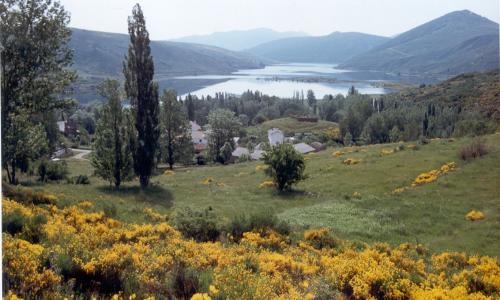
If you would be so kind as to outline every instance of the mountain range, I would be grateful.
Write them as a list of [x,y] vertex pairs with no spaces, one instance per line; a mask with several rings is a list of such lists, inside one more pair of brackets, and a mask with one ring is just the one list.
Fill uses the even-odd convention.
[[499,67],[499,24],[466,10],[450,13],[401,34],[378,46],[364,53],[359,54],[349,59],[340,65],[340,68],[363,70],[375,70],[389,72],[414,73],[435,73],[456,74],[473,71],[493,69]]
[[[262,66],[262,61],[246,53],[232,51],[217,47],[207,45],[164,41],[151,41],[151,49],[155,64],[155,74],[160,77],[165,76],[172,76],[217,73],[227,73],[244,68],[256,68]],[[110,76],[122,75],[122,62],[127,51],[129,43],[129,35],[92,31],[73,28],[69,47],[74,49],[74,67],[82,74]]]
[[307,33],[290,31],[286,32],[280,32],[266,28],[257,28],[257,29],[233,31],[221,32],[217,32],[207,35],[194,35],[170,40],[176,42],[182,42],[204,44],[223,48],[235,51],[240,51],[254,47],[258,45],[280,39],[302,36],[306,36]]
[[335,32],[325,36],[309,37],[296,37],[277,40],[262,44],[247,50],[250,53],[262,57],[274,60],[285,62],[314,63],[340,63],[356,55],[371,49],[389,40],[389,38],[380,36],[354,32]]
[[[237,32],[215,33],[204,38],[212,37],[212,44],[222,45],[228,41],[233,40],[233,49],[240,49],[257,42],[272,38],[279,38],[253,47],[244,51],[234,51],[210,45],[183,42],[165,41],[150,41],[155,64],[155,78],[159,83],[161,88],[176,88],[179,93],[184,93],[218,81],[211,79],[180,80],[172,77],[187,75],[220,74],[228,74],[240,69],[262,68],[266,64],[278,62],[338,63],[340,68],[354,70],[359,72],[376,71],[387,74],[429,76],[438,74],[444,78],[466,72],[487,70],[499,68],[499,27],[497,23],[466,10],[453,12],[397,35],[391,38],[354,32],[337,32],[324,36],[279,37],[301,33],[279,33],[265,29]],[[122,78],[122,63],[129,44],[129,37],[125,34],[98,32],[73,28],[69,45],[74,51],[74,69],[78,70],[79,77],[78,82],[74,85],[77,98],[84,101],[96,98],[95,87],[105,77]],[[236,43],[238,34],[249,39],[243,44]]]
[[[240,69],[263,68],[265,60],[259,59],[247,53],[231,51],[226,49],[207,45],[164,41],[151,41],[151,49],[155,65],[155,78],[159,83],[161,88],[178,87],[172,83],[174,76],[210,74],[227,74]],[[73,68],[78,72],[79,77],[77,82],[74,86],[74,92],[78,99],[83,101],[96,99],[95,86],[106,77],[122,78],[122,64],[129,45],[129,35],[123,34],[100,32],[72,28],[72,37],[68,46],[74,50]],[[198,82],[198,85],[186,86],[187,90],[199,85],[203,86],[205,82]]]
[[301,62],[334,63],[339,64],[339,68],[356,70],[389,72],[411,74],[447,74],[452,75],[466,72],[499,68],[499,25],[492,21],[467,10],[450,13],[405,32],[390,38],[359,33],[349,32],[344,33],[336,32],[326,36],[312,37],[298,37],[277,40],[262,44],[248,50],[248,52],[258,56],[283,62]]

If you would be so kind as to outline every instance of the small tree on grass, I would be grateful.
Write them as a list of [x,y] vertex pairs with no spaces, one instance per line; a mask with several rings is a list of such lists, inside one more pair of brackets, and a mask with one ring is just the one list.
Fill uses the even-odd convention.
[[282,191],[291,189],[291,186],[306,178],[304,174],[305,168],[305,163],[303,155],[296,151],[291,144],[283,143],[284,144],[279,144],[273,147],[264,154],[264,162],[268,167],[266,171],[272,178],[275,183],[278,190]]
[[189,163],[193,160],[194,152],[193,144],[191,138],[191,133],[189,123],[187,117],[182,108],[182,103],[177,100],[177,95],[175,90],[169,90],[164,92],[161,98],[162,102],[160,117],[161,131],[160,141],[162,158],[169,164],[169,168],[173,170],[173,165],[178,162]]
[[223,146],[221,147],[219,155],[224,163],[228,162],[231,158],[232,157],[232,153],[234,150],[234,148],[233,143],[229,142],[225,142]]
[[231,157],[223,157],[223,153],[227,155],[228,147],[222,149],[226,143],[230,143],[234,151],[234,144],[233,137],[237,136],[239,132],[240,126],[239,120],[235,117],[234,112],[224,109],[215,109],[208,114],[209,132],[208,138],[209,154],[214,162],[227,163],[226,159]]
[[119,84],[118,81],[108,79],[99,87],[99,91],[102,96],[108,99],[108,102],[104,105],[102,115],[97,126],[91,161],[97,175],[114,184],[117,189],[123,180],[131,179],[133,163],[130,144],[130,135],[134,135],[127,123],[127,119],[121,105]]

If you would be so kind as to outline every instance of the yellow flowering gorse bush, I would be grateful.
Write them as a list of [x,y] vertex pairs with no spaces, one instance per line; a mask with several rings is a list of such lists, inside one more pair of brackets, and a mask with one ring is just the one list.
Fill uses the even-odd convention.
[[465,215],[466,220],[472,221],[476,221],[485,219],[485,214],[480,211],[473,210],[468,213],[467,212],[466,217]]
[[358,160],[353,158],[348,158],[342,162],[344,163],[342,164],[349,165],[355,165],[360,163],[361,161],[362,160]]
[[450,162],[443,165],[438,169],[435,169],[428,172],[423,173],[417,176],[415,180],[413,181],[412,186],[416,186],[426,184],[435,181],[440,176],[452,171],[456,170],[457,166],[455,162]]
[[[382,244],[366,245],[360,248],[347,242],[334,239],[327,228],[307,230],[302,240],[293,242],[289,237],[270,230],[244,233],[240,243],[223,241],[201,243],[183,238],[179,232],[166,222],[139,224],[123,223],[108,217],[103,212],[87,212],[79,206],[60,208],[53,205],[24,205],[8,199],[3,199],[3,218],[18,212],[28,216],[43,215],[47,220],[41,227],[40,241],[26,241],[19,234],[3,233],[3,249],[4,281],[10,290],[6,299],[27,298],[56,299],[86,297],[92,298],[141,299],[185,298],[200,299],[317,299],[323,290],[335,291],[339,297],[347,299],[492,299],[500,295],[500,267],[496,258],[472,256],[462,253],[443,253],[430,256],[417,245],[404,244],[398,247]],[[178,281],[195,275],[187,274],[210,274],[187,294],[179,295]]]
[[259,188],[268,188],[275,187],[276,183],[275,185],[274,181],[270,180],[265,180],[267,181],[263,181],[259,186]]

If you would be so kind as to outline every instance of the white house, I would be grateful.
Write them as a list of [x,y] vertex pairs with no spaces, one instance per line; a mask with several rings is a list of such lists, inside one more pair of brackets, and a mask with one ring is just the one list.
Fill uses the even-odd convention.
[[260,150],[254,150],[250,155],[250,156],[252,159],[253,160],[258,160],[262,159],[265,152],[266,151]]
[[249,156],[250,154],[249,150],[247,148],[243,147],[236,147],[236,149],[232,152],[232,156],[238,158],[242,157],[243,156]]
[[60,132],[64,133],[65,131],[65,129],[66,121],[57,121],[57,124],[59,132]]
[[306,154],[311,152],[315,152],[316,150],[312,147],[309,145],[305,143],[299,143],[292,146],[296,149],[295,150],[302,154]]
[[268,136],[269,144],[272,146],[283,143],[284,139],[284,135],[282,131],[280,129],[276,128],[273,128],[268,130]]
[[196,123],[196,121],[189,121],[191,127],[191,131],[201,131],[201,126]]
[[199,126],[196,122],[192,121],[190,121],[192,142],[195,146],[198,145],[202,145],[206,146],[208,143],[208,141],[205,133],[201,130],[201,126]]

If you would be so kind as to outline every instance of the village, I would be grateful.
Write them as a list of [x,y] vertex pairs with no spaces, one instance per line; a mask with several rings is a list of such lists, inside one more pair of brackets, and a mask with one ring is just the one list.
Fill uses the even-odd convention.
[[[244,160],[258,160],[262,159],[264,153],[267,145],[274,146],[284,143],[292,143],[295,150],[302,154],[307,154],[313,152],[318,152],[326,149],[325,145],[319,142],[313,142],[309,144],[302,142],[298,142],[299,135],[311,135],[308,133],[297,133],[292,136],[286,137],[283,131],[278,128],[272,128],[267,130],[267,141],[261,142],[253,147],[246,147],[240,143],[240,137],[233,137],[235,148],[231,156],[230,162],[233,163]],[[208,137],[209,131],[204,129],[194,121],[190,121],[192,143],[196,154],[199,155],[208,148]],[[295,119],[300,122],[318,122],[317,118],[304,118],[296,117]]]

